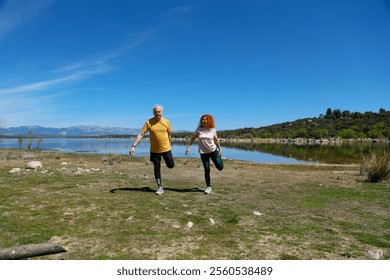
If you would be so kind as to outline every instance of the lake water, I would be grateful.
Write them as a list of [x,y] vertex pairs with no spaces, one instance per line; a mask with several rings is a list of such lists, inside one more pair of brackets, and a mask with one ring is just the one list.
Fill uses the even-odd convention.
[[[222,142],[223,154],[223,158],[234,160],[238,160],[262,163],[287,164],[308,164],[312,163],[349,164],[354,164],[361,163],[364,155],[371,152],[386,151],[390,150],[390,143],[373,143],[366,142],[341,144],[337,143],[321,145],[302,145],[270,143],[238,143]],[[44,138],[38,148],[42,150],[57,150],[63,152],[83,153],[106,154],[127,154],[134,140],[133,138]],[[136,152],[136,156],[140,157],[149,156],[149,139],[145,138],[137,145]],[[186,142],[173,141],[172,146],[172,152],[175,157],[185,157]],[[0,148],[19,148],[18,138],[0,138]],[[189,157],[195,158],[199,158],[197,143],[194,143],[191,148]],[[38,142],[35,138],[30,149],[37,149]],[[22,149],[26,149],[28,139],[24,138],[22,145]]]
[[[38,147],[43,150],[56,150],[64,152],[107,154],[127,154],[135,139],[123,138],[43,138],[42,142]],[[286,156],[273,153],[262,152],[257,150],[222,145],[223,153],[223,158],[235,160],[239,160],[262,163],[287,164],[303,164],[314,163],[317,161],[311,160],[304,160],[296,158],[290,155]],[[143,139],[137,146],[135,156],[141,157],[149,155],[149,139]],[[172,142],[172,152],[175,157],[185,157],[186,142]],[[18,138],[6,138],[0,140],[0,148],[19,148]],[[194,143],[191,147],[189,157],[195,158],[199,158],[197,143]],[[30,148],[35,150],[39,142],[35,139]],[[28,140],[24,138],[21,149],[25,149]]]

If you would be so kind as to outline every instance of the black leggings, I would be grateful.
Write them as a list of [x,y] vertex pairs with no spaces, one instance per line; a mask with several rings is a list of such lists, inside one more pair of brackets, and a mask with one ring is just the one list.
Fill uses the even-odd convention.
[[210,171],[210,157],[213,162],[216,168],[220,171],[224,170],[223,169],[223,162],[218,150],[217,148],[215,151],[211,153],[201,154],[201,159],[204,167],[206,184],[208,187],[211,186]]
[[170,151],[162,153],[150,153],[150,161],[153,162],[154,168],[154,175],[158,185],[162,184],[161,183],[161,170],[160,172],[161,166],[161,157],[163,158],[168,168],[173,168],[174,166],[174,158],[173,158],[171,150]]

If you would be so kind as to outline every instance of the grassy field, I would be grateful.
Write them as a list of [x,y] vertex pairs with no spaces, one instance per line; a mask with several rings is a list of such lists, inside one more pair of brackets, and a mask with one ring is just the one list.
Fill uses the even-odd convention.
[[[214,167],[211,172],[213,192],[208,196],[203,193],[204,185],[203,168],[199,159],[177,158],[175,169],[162,168],[165,193],[159,197],[154,193],[156,189],[153,176],[153,167],[147,158],[133,158],[123,155],[82,155],[51,152],[43,153],[38,151],[0,150],[0,249],[26,244],[56,242],[67,249],[66,253],[44,256],[36,259],[69,259],[73,260],[104,259],[186,259],[190,260],[217,259],[241,260],[248,259],[332,259],[371,259],[369,251],[375,250],[383,252],[383,259],[390,259],[390,183],[370,184],[359,173],[360,165],[275,165],[233,161],[225,161],[225,169],[219,173]],[[42,161],[43,168],[36,170],[25,170],[25,164],[32,159]],[[21,167],[21,172],[10,173],[11,169]]]

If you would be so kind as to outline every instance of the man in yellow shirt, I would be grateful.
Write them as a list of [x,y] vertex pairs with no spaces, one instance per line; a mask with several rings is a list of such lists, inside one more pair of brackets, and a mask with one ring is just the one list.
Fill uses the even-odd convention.
[[129,152],[131,156],[135,154],[135,148],[140,141],[147,132],[151,133],[150,134],[150,161],[153,162],[154,168],[154,174],[156,181],[157,185],[157,189],[156,194],[160,195],[164,192],[161,181],[161,156],[165,161],[166,165],[169,169],[174,167],[174,161],[171,150],[171,138],[172,128],[170,124],[169,120],[162,117],[163,111],[162,105],[155,105],[153,108],[154,117],[146,121],[141,131],[137,136]]

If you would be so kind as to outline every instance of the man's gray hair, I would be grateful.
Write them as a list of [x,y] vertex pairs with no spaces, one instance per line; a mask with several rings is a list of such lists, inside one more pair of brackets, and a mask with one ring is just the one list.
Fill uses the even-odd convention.
[[154,105],[153,110],[153,114],[158,106],[159,108],[160,106],[162,112],[163,110],[163,106],[159,104],[155,104],[157,105]]

